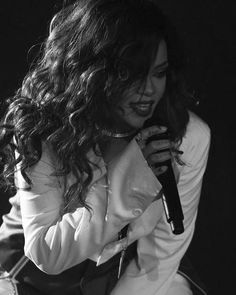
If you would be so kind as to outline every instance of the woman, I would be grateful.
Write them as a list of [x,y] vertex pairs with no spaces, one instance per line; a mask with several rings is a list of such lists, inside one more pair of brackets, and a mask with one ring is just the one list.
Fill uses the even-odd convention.
[[[204,294],[204,290],[182,270],[180,263],[189,245],[193,235],[203,176],[207,160],[210,138],[209,128],[201,119],[188,110],[189,97],[184,90],[181,75],[181,64],[174,32],[167,19],[153,2],[140,0],[95,0],[84,1],[80,0],[63,9],[53,18],[41,57],[25,78],[21,88],[10,102],[3,121],[1,137],[1,152],[5,167],[3,173],[5,181],[11,186],[13,174],[16,193],[11,199],[12,207],[11,212],[3,218],[1,233],[2,262],[4,282],[11,282],[10,288],[18,288],[20,294],[123,294],[148,294],[152,295],[193,294],[194,290]],[[168,159],[172,161],[184,217],[184,232],[178,235],[173,234],[166,218],[162,202],[162,186],[158,179],[168,168],[165,163]],[[169,138],[153,140],[152,135],[161,135],[168,130]],[[26,257],[22,256],[23,244]]]

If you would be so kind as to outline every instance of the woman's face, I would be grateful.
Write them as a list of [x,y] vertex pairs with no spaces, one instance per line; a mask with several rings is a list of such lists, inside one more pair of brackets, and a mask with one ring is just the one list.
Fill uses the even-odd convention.
[[125,92],[124,98],[119,106],[119,108],[117,111],[119,116],[123,122],[122,121],[124,129],[125,126],[133,129],[138,129],[142,128],[146,120],[152,116],[154,110],[161,99],[165,91],[166,83],[166,74],[168,66],[167,48],[165,40],[162,40],[159,45],[155,60],[150,69],[148,75],[146,82],[146,85],[139,89],[133,87]]

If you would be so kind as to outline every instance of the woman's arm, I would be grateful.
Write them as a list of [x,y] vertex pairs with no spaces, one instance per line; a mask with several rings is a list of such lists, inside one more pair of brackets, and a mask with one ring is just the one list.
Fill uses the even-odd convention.
[[[64,183],[63,178],[53,176],[55,169],[55,160],[52,154],[48,148],[44,145],[42,157],[38,163],[29,170],[29,174],[32,180],[32,185],[31,190],[27,191],[27,185],[22,176],[19,170],[16,174],[16,180],[20,197],[20,201],[25,240],[25,254],[42,270],[51,274],[57,274],[89,258],[96,262],[105,245],[117,239],[117,234],[125,225],[133,220],[137,217],[133,209],[142,206],[143,211],[152,201],[161,188],[158,182],[148,166],[143,160],[141,153],[136,154],[137,144],[133,141],[128,146],[119,158],[109,169],[109,186],[107,182],[107,172],[104,166],[94,172],[94,178],[89,190],[86,200],[88,204],[92,207],[92,215],[84,208],[78,208],[72,213],[67,213],[61,216],[61,209],[63,205]],[[73,181],[73,177],[68,175],[67,180],[69,186]],[[140,169],[143,169],[145,177],[140,178]],[[138,188],[138,192],[132,190]]]
[[[133,260],[128,267],[113,291],[111,295],[131,295],[135,294],[144,295],[162,295],[166,293],[177,271],[181,259],[185,253],[191,241],[193,235],[197,213],[203,177],[207,162],[210,142],[210,132],[208,127],[193,114],[185,137],[180,148],[184,153],[183,161],[185,162],[185,166],[179,166],[180,176],[178,184],[178,188],[184,215],[184,222],[185,232],[179,235],[174,235],[171,230],[164,213],[161,219],[156,226],[153,232],[147,236],[141,238],[138,242],[138,261]],[[157,202],[162,206],[161,200]]]

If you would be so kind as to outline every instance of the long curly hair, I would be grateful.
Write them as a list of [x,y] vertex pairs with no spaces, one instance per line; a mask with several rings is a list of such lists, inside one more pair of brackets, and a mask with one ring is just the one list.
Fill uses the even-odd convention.
[[[164,39],[167,43],[169,66],[166,91],[164,96],[158,105],[156,114],[157,122],[161,122],[169,127],[172,140],[177,141],[183,137],[188,120],[187,102],[189,98],[183,85],[181,72],[183,61],[179,53],[179,48],[175,31],[168,19],[152,1],[144,0],[79,0],[59,11],[53,18],[50,25],[49,36],[45,41],[41,50],[40,56],[31,68],[23,81],[22,86],[13,97],[7,100],[8,105],[6,113],[2,121],[0,139],[1,160],[4,165],[2,175],[5,183],[11,186],[16,165],[21,162],[21,172],[27,183],[31,185],[31,179],[27,173],[27,169],[38,162],[42,155],[42,143],[49,144],[61,164],[55,175],[67,175],[71,173],[75,176],[77,181],[67,189],[64,195],[64,208],[66,212],[72,210],[70,204],[76,201],[81,206],[89,207],[86,203],[86,193],[93,175],[93,165],[87,155],[92,148],[96,153],[96,144],[101,136],[98,128],[99,124],[103,126],[112,121],[114,112],[121,100],[124,91],[134,84],[143,83],[157,51],[160,41]],[[19,155],[15,158],[15,150]]]

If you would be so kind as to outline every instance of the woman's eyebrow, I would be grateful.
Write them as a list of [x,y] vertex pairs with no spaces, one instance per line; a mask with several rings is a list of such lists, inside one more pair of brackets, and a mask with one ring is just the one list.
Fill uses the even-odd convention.
[[161,68],[165,66],[168,66],[168,61],[165,61],[161,63],[155,66],[154,65],[154,70],[159,70],[157,69]]

